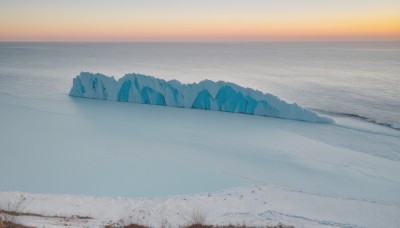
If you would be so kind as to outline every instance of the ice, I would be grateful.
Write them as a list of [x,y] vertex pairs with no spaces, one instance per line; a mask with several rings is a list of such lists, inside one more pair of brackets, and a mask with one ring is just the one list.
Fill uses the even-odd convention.
[[117,101],[179,107],[240,113],[289,119],[323,123],[333,123],[333,120],[327,117],[321,116],[311,110],[301,107],[296,104],[289,104],[275,96],[251,89],[242,87],[235,84],[220,81],[216,82],[206,80],[199,83],[187,84],[183,84],[175,80],[167,81],[150,76],[139,74],[128,74],[117,81],[112,77],[108,77],[101,74],[95,74],[87,72],[80,72],[82,73],[73,79],[73,85],[70,92],[71,96]]
[[[280,222],[298,227],[397,227],[399,223],[400,203],[400,139],[400,133],[383,128],[378,131],[374,128],[359,126],[352,128],[348,125],[322,124],[274,118],[168,107],[67,97],[63,100],[26,98],[0,94],[0,152],[0,204],[18,201],[22,196],[26,198],[25,211],[48,215],[78,215],[95,217],[87,222],[78,221],[71,227],[101,227],[107,223],[140,216],[141,210],[147,214],[144,219],[136,221],[154,227],[159,227],[162,219],[167,219],[173,228],[185,224],[185,213],[190,214],[192,210],[201,210],[207,213],[207,223],[214,224],[245,223],[250,226],[264,226]],[[66,222],[27,217],[22,220],[26,225],[52,227]],[[212,95],[218,93],[218,89],[206,90]],[[149,99],[156,97],[149,92]],[[206,105],[199,100],[199,105]],[[174,97],[172,89],[169,94]]]

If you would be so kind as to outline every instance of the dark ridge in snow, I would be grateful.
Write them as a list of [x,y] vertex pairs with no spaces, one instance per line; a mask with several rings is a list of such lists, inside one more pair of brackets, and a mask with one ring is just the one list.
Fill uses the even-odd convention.
[[73,85],[69,94],[72,96],[79,97],[128,102],[187,108],[222,111],[273,117],[311,122],[328,123],[333,123],[333,120],[325,116],[321,116],[310,110],[302,107],[296,104],[290,104],[270,94],[265,94],[259,91],[242,87],[232,83],[220,81],[216,82],[208,80],[201,81],[200,83],[187,84],[183,84],[176,80],[167,81],[150,76],[139,74],[127,74],[122,78],[117,81],[114,77],[110,77],[100,74],[95,74],[87,72],[81,72],[78,76],[73,79]]

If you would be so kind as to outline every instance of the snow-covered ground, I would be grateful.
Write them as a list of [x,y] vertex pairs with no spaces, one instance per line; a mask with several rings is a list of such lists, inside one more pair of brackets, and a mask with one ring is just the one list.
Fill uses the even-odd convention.
[[280,222],[298,227],[396,227],[400,226],[400,135],[398,131],[368,123],[336,118],[338,124],[322,124],[238,114],[76,98],[61,100],[24,98],[0,93],[0,191],[0,203],[24,201],[23,211],[45,215],[71,216],[75,215],[92,217],[92,219],[64,219],[27,216],[20,219],[23,224],[39,226],[63,226],[67,224],[80,227],[95,227],[120,221],[140,223],[157,227],[166,222],[173,227],[187,223],[194,210],[205,214],[209,224],[243,223],[250,225],[276,224]]
[[[126,225],[132,223],[145,225],[153,227],[176,227],[189,224],[193,218],[193,214],[197,213],[205,216],[205,223],[212,224],[228,224],[256,226],[276,225],[280,223],[297,227],[397,227],[400,223],[399,215],[400,210],[398,205],[389,204],[364,200],[328,196],[298,191],[262,184],[256,184],[248,186],[235,188],[224,191],[182,196],[178,196],[147,198],[94,197],[71,195],[58,195],[6,192],[0,192],[1,199],[9,198],[17,202],[24,197],[24,210],[52,216],[57,215],[61,218],[27,216],[21,218],[20,222],[30,226],[43,227],[41,226],[98,227],[109,225]],[[78,215],[86,218],[79,220]]]

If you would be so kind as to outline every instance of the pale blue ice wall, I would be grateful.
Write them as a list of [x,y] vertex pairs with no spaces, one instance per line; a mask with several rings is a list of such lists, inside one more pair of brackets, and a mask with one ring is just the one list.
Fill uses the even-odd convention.
[[150,76],[138,74],[128,74],[117,81],[113,78],[100,74],[96,74],[83,72],[73,79],[73,85],[70,92],[71,96],[99,99],[169,106],[220,111],[229,112],[233,112],[298,120],[313,122],[330,123],[334,121],[329,118],[321,116],[310,110],[302,107],[296,104],[289,104],[275,96],[251,89],[242,87],[235,84],[221,81],[217,82],[206,80],[199,83],[187,84],[183,84],[175,80],[167,81]]

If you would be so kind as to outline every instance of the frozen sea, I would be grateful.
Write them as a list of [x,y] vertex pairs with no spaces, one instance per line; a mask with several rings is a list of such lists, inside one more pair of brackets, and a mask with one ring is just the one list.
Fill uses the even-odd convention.
[[197,82],[206,79],[227,81],[273,94],[290,102],[295,102],[303,106],[322,111],[372,121],[400,129],[400,42],[348,42],[308,43],[0,43],[0,92],[21,96],[57,99],[64,99],[71,86],[72,78],[82,71],[97,72],[119,78],[128,73],[141,73],[158,77],[166,80],[175,79],[187,83]]
[[[26,206],[26,212],[45,214],[93,216],[89,226],[96,227],[131,217],[134,210],[149,214],[145,224],[158,227],[164,213],[174,227],[184,225],[180,213],[199,208],[210,212],[210,221],[216,223],[244,222],[256,226],[283,223],[303,227],[396,227],[400,222],[400,133],[399,129],[400,117],[400,42],[364,43],[81,43],[0,43],[0,206],[7,200],[16,201],[22,197],[30,202]],[[175,79],[187,83],[197,82],[206,79],[227,81],[273,94],[283,99],[318,111],[335,119],[336,124],[322,124],[240,114],[68,97],[73,78],[82,71],[97,72],[119,78],[128,73],[137,72],[168,80]],[[26,218],[26,224],[34,226],[50,225],[55,222]],[[85,225],[78,222],[74,227]]]

